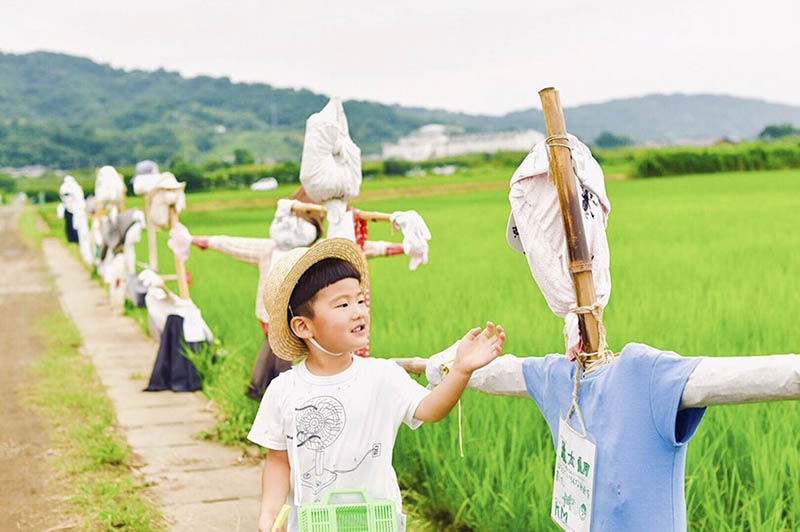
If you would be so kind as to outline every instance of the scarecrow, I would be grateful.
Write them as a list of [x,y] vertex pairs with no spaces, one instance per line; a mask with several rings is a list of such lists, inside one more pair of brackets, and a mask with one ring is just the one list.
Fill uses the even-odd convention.
[[81,256],[86,264],[92,264],[92,254],[90,242],[86,203],[83,191],[80,185],[73,176],[67,174],[59,188],[59,194],[61,201],[58,207],[58,218],[64,218],[67,241],[78,243]]
[[[422,219],[416,212],[379,213],[355,210],[348,206],[346,200],[358,195],[361,182],[361,168],[360,149],[350,140],[346,118],[339,98],[333,98],[321,112],[311,115],[307,122],[300,174],[300,179],[303,186],[288,198],[279,200],[274,218],[269,230],[269,238],[246,238],[223,235],[210,236],[204,235],[191,236],[191,243],[202,249],[210,248],[259,267],[259,279],[256,294],[255,313],[261,324],[265,337],[253,367],[246,395],[259,401],[270,381],[281,372],[290,367],[290,363],[278,358],[272,353],[268,340],[268,316],[260,293],[272,264],[283,254],[296,247],[309,246],[323,235],[323,220],[327,217],[328,225],[326,238],[344,237],[357,242],[368,258],[395,255],[406,253],[411,256],[411,270],[427,260],[429,232]],[[404,244],[390,242],[368,240],[367,221],[386,221],[403,230]],[[368,357],[368,350],[364,349],[357,354]]]
[[[715,405],[800,398],[800,355],[689,358],[642,344],[628,343],[619,354],[608,349],[601,313],[608,301],[611,287],[605,226],[610,209],[600,169],[586,146],[567,133],[557,92],[551,88],[540,91],[548,137],[534,147],[511,178],[509,199],[512,207],[506,234],[510,246],[524,254],[532,273],[553,312],[565,318],[566,355],[521,358],[506,354],[474,374],[468,386],[489,393],[533,397],[549,425],[556,453],[551,518],[567,531],[634,530],[686,530],[684,483],[686,445],[700,423],[707,406]],[[430,359],[394,359],[411,372],[425,372],[432,385],[440,382],[454,351],[454,346]]]
[[[178,214],[186,207],[185,183],[178,182],[171,172],[159,173],[157,165],[150,160],[137,163],[133,187],[136,194],[144,195],[147,215],[148,249],[148,267],[135,277],[136,289],[131,295],[137,298],[142,293],[148,316],[148,328],[152,336],[160,338],[159,350],[146,391],[170,390],[175,391],[192,391],[201,388],[200,377],[190,360],[185,355],[184,345],[196,353],[205,343],[213,341],[213,336],[199,309],[190,298],[188,272],[184,266],[189,254],[190,236],[187,229],[179,222]],[[172,275],[159,275],[156,242],[156,231],[169,229],[168,247],[172,251],[176,273]],[[177,281],[178,293],[174,293],[165,286],[168,280]]]
[[141,231],[145,221],[144,214],[138,209],[124,210],[125,186],[121,175],[111,166],[104,166],[98,170],[95,182],[94,207],[92,218],[92,232],[95,251],[95,262],[98,273],[109,287],[109,294],[112,306],[116,311],[121,312],[123,308],[127,280],[130,275],[135,273],[136,262],[135,253],[135,244],[141,239]]
[[301,187],[287,199],[279,199],[274,218],[269,228],[269,238],[253,238],[222,235],[200,235],[190,236],[190,243],[202,249],[212,249],[232,257],[240,261],[255,265],[260,269],[255,302],[255,314],[260,323],[265,337],[252,368],[251,378],[246,394],[256,400],[260,400],[269,382],[281,372],[289,368],[291,364],[274,356],[268,342],[268,315],[260,294],[271,266],[284,254],[294,248],[313,244],[322,234],[322,218],[318,215],[293,212],[292,207],[297,201],[307,201],[308,197]]

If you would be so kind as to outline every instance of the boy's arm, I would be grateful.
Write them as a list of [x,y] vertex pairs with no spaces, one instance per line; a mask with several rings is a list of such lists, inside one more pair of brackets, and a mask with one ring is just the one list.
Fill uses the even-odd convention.
[[501,352],[505,337],[502,327],[497,326],[497,334],[493,336],[494,324],[488,323],[486,329],[475,328],[468,332],[459,343],[454,364],[443,381],[421,401],[415,411],[414,416],[418,420],[430,422],[437,421],[446,416],[461,396],[474,371],[484,366],[496,358]]
[[680,409],[723,404],[743,403],[795,399],[800,399],[800,355],[771,355],[769,356],[713,357],[705,358],[699,363],[690,376],[685,385],[680,404]]
[[[497,358],[485,366],[473,372],[467,384],[468,388],[474,389],[485,393],[523,397],[529,397],[522,368],[525,358],[507,354]],[[392,360],[408,372],[415,374],[425,374],[428,380],[429,388],[438,386],[445,378],[455,359],[455,354],[459,341],[445,350],[428,358],[393,358]]]
[[258,523],[258,532],[271,532],[274,521],[286,500],[289,490],[290,469],[287,451],[270,449],[267,455],[262,473],[262,491],[261,508]]

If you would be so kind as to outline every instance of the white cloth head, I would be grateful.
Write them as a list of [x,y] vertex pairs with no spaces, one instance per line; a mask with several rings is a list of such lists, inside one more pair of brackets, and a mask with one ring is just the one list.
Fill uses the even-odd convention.
[[125,186],[121,176],[113,167],[108,165],[100,168],[97,174],[95,182],[95,198],[100,204],[109,203],[117,203],[122,201],[125,195]]
[[362,179],[360,150],[350,138],[347,121],[340,97],[333,97],[321,111],[310,116],[307,121],[299,177],[306,192],[311,199],[321,203],[335,198],[347,200],[358,195]]
[[168,171],[158,175],[158,180],[145,193],[151,193],[150,211],[146,214],[150,217],[150,222],[158,229],[166,229],[170,227],[169,218],[169,209],[170,205],[174,205],[178,215],[186,206],[186,202],[184,189],[185,185],[178,182],[173,174]]
[[[577,306],[574,286],[569,268],[569,256],[556,187],[548,177],[549,163],[547,144],[543,141],[536,144],[514,173],[510,183],[509,199],[512,210],[506,230],[507,241],[511,247],[525,254],[532,274],[552,311],[565,319],[565,333],[570,348],[578,342],[578,318],[570,309]],[[592,264],[592,270],[597,300],[604,308],[608,304],[611,290],[608,244],[605,231],[610,205],[605,189],[602,170],[587,147],[576,138],[569,135],[577,188],[582,207],[583,223]]]
[[84,193],[80,184],[76,181],[74,177],[70,175],[66,175],[62,183],[59,188],[59,194],[60,198],[67,210],[73,213],[77,211],[85,208],[85,204]]

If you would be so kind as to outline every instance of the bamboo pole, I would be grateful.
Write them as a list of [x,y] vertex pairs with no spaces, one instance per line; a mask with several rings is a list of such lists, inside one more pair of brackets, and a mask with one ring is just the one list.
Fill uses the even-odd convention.
[[[175,267],[177,278],[179,296],[183,299],[189,299],[189,290],[186,276],[185,263],[174,254]],[[169,205],[169,215],[170,227],[172,227],[178,223],[178,214],[175,205]]]
[[[311,203],[298,202],[292,207],[292,211],[297,214],[304,213],[315,213],[325,215],[327,209],[323,206]],[[369,221],[391,221],[391,215],[392,214],[372,211],[365,211],[359,210],[358,212],[361,219]]]
[[[547,137],[557,137],[548,142],[550,165],[550,176],[556,185],[569,254],[570,261],[569,265],[574,284],[578,306],[591,306],[596,302],[596,296],[591,267],[591,257],[589,253],[583,224],[582,211],[571,160],[571,153],[566,141],[558,138],[567,134],[562,108],[558,92],[552,87],[542,89],[539,93],[542,105]],[[599,348],[599,330],[597,320],[593,314],[578,314],[580,333],[584,348],[589,353],[596,353]]]
[[310,214],[312,213],[326,215],[326,208],[318,204],[301,202],[297,201],[292,207],[292,211],[297,214],[307,213]]
[[152,199],[152,194],[148,193],[145,197],[146,225],[148,244],[148,268],[154,272],[158,272],[158,263],[157,248],[156,231],[155,227],[151,220],[150,210]]

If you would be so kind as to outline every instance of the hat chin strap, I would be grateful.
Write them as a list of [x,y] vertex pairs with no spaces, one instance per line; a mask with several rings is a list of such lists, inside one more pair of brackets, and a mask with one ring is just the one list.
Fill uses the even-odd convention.
[[310,341],[316,348],[325,353],[331,356],[338,357],[339,357],[345,354],[345,352],[337,353],[332,352],[326,349],[319,344],[314,337],[310,337]]

